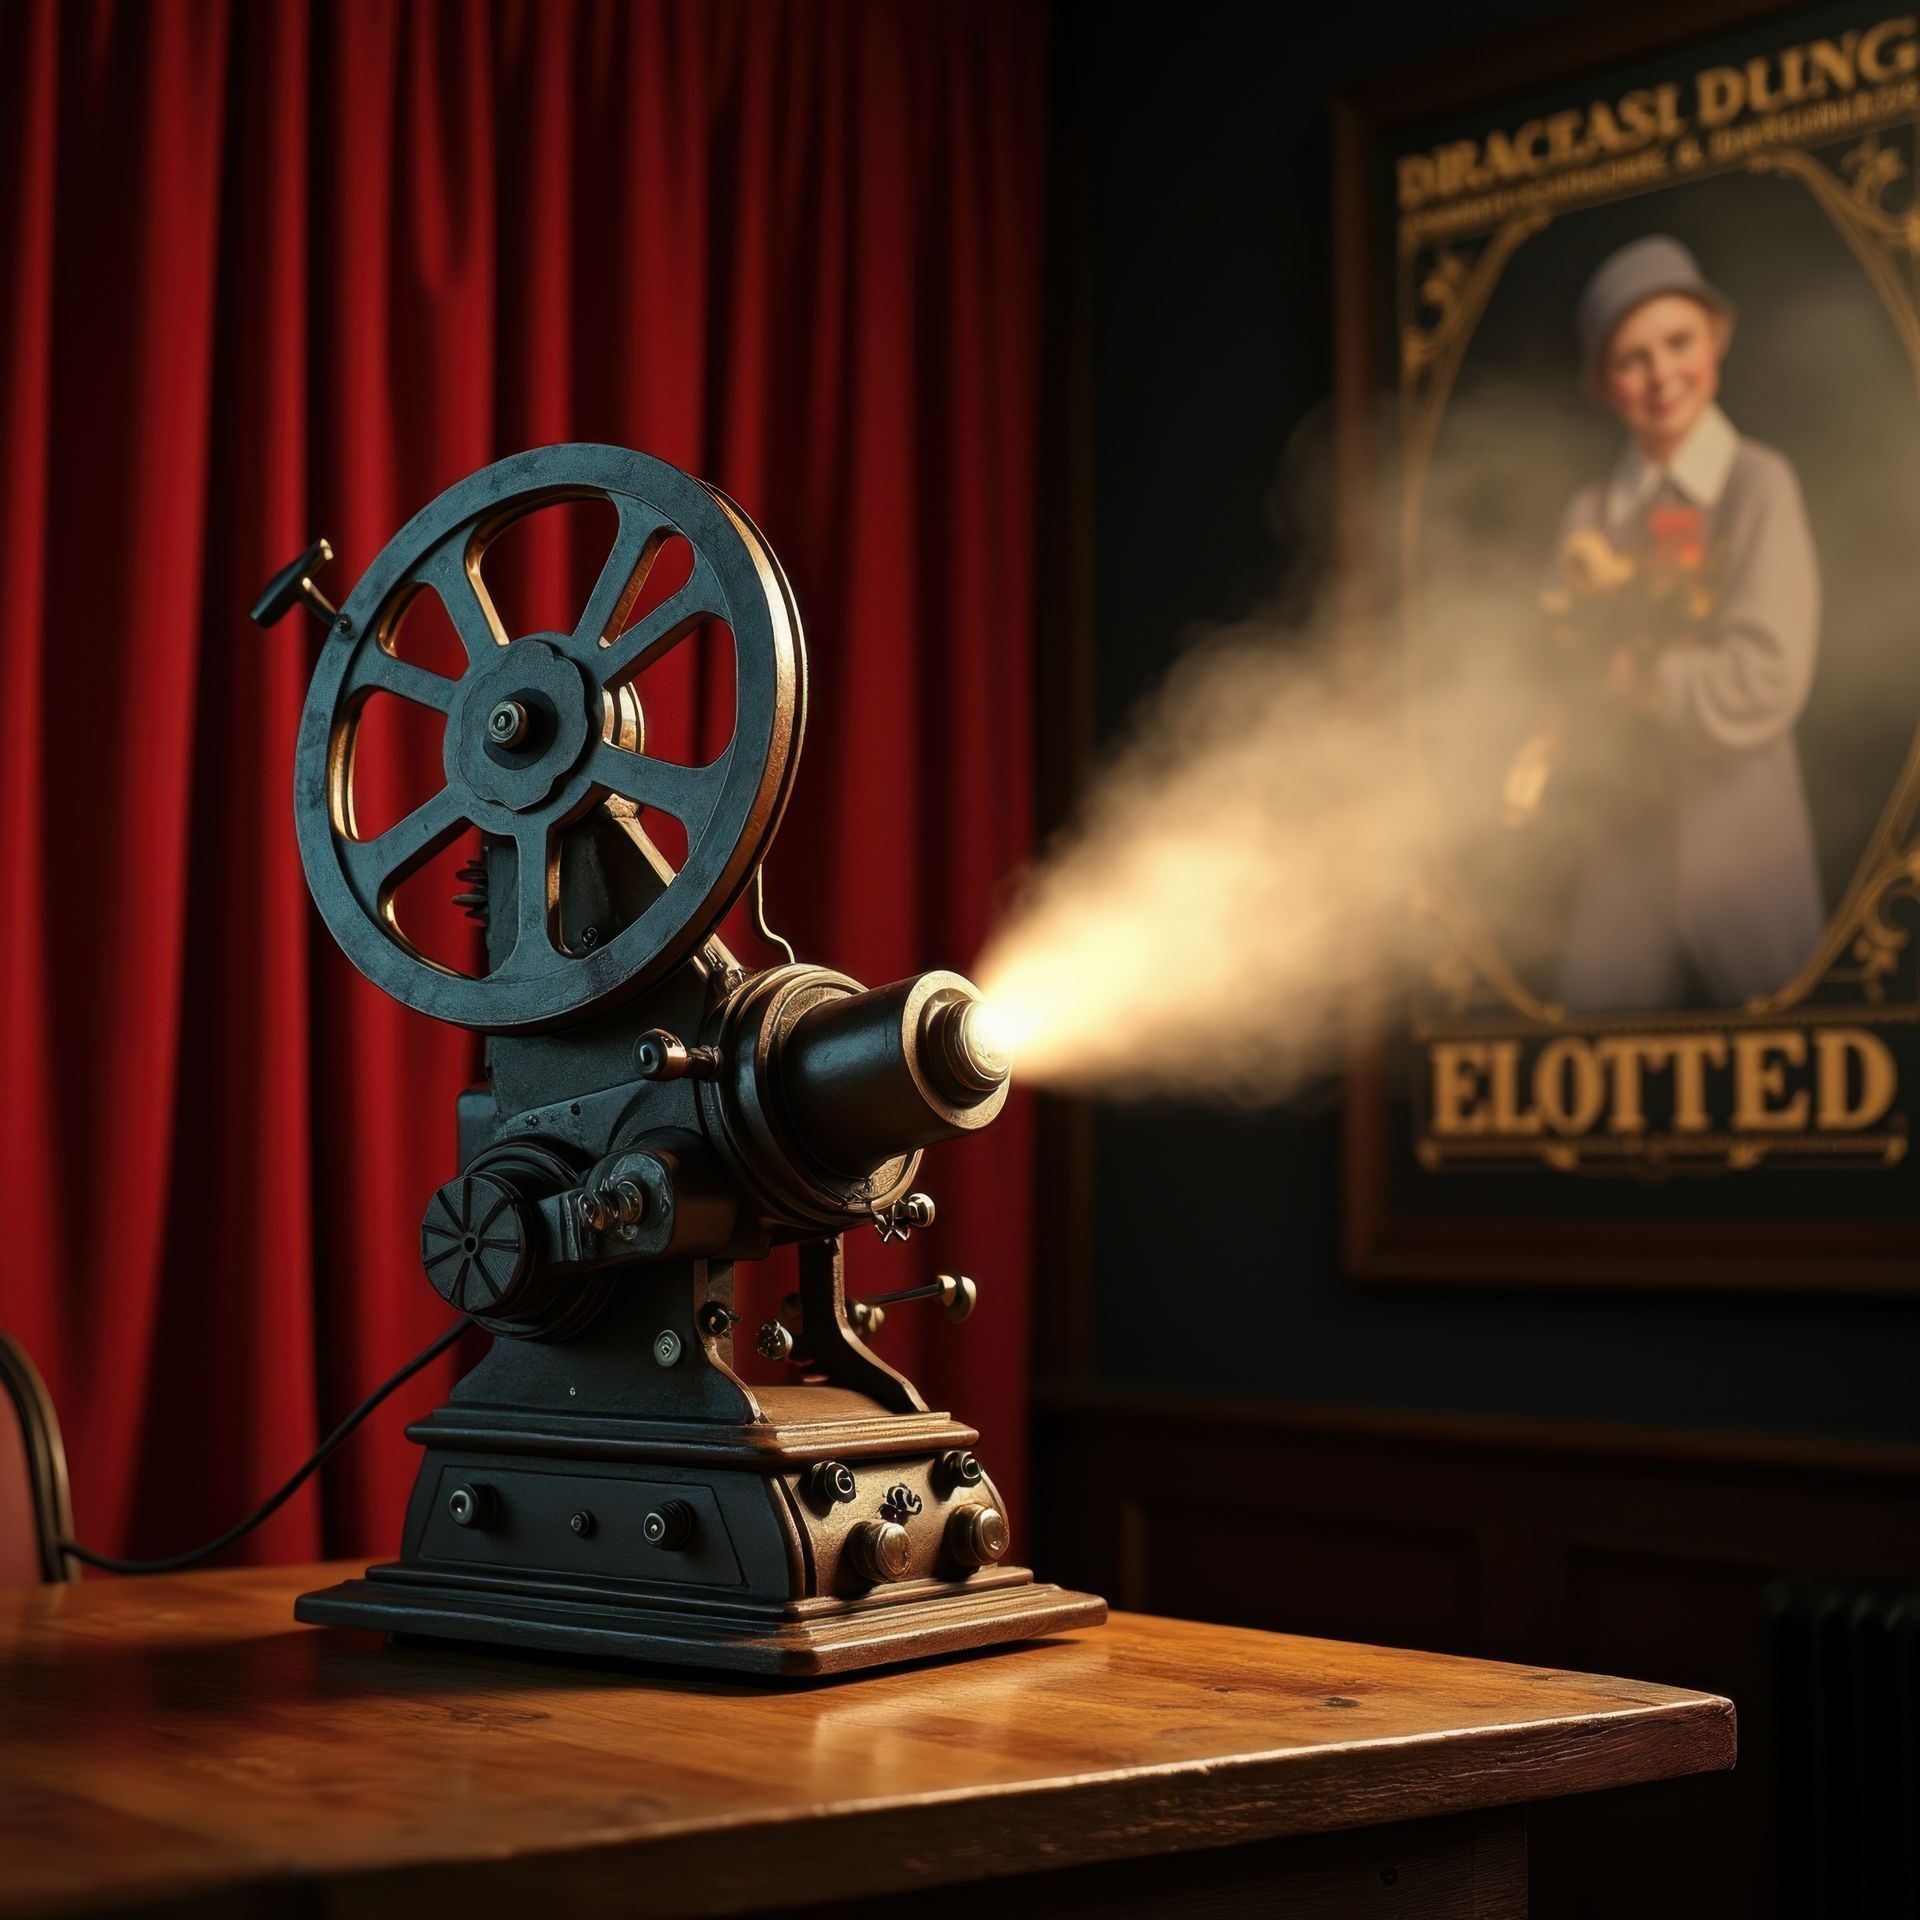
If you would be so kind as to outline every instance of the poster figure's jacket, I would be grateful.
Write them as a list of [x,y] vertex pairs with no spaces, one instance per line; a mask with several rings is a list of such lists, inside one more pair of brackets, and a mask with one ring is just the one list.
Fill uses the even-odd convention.
[[1713,555],[1714,591],[1697,639],[1665,646],[1649,664],[1648,697],[1662,751],[1671,750],[1665,777],[1623,797],[1599,823],[1577,885],[1556,997],[1572,1011],[1655,1008],[1682,1004],[1689,963],[1715,1004],[1730,1005],[1782,988],[1812,956],[1826,917],[1794,729],[1811,691],[1818,656],[1821,598],[1818,563],[1797,477],[1785,455],[1740,435],[1718,405],[1709,407],[1669,462],[1657,467],[1630,441],[1610,476],[1576,493],[1563,519],[1559,549],[1584,530],[1598,531],[1621,552],[1647,555],[1677,515],[1697,524],[1700,551]]

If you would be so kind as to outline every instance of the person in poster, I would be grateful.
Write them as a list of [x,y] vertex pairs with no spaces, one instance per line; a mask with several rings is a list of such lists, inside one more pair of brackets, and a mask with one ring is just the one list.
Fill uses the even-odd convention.
[[1733,1005],[1783,987],[1811,957],[1826,916],[1793,727],[1814,684],[1822,600],[1817,559],[1796,473],[1784,454],[1742,436],[1718,405],[1720,369],[1732,337],[1735,310],[1678,240],[1653,234],[1615,250],[1590,277],[1576,316],[1585,390],[1621,420],[1629,439],[1611,473],[1577,492],[1560,524],[1558,581],[1548,603],[1612,725],[1585,723],[1593,836],[1579,870],[1556,995],[1569,1011],[1678,1008],[1703,989],[1711,1004]]

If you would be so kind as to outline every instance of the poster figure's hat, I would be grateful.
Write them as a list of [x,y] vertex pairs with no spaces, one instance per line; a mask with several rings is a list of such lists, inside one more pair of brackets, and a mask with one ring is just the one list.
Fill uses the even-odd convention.
[[1649,235],[1629,243],[1609,255],[1592,274],[1580,298],[1575,322],[1582,363],[1582,384],[1591,390],[1603,351],[1617,326],[1637,307],[1654,298],[1675,293],[1693,298],[1732,321],[1736,311],[1732,301],[1707,281],[1693,253],[1679,241],[1667,235]]

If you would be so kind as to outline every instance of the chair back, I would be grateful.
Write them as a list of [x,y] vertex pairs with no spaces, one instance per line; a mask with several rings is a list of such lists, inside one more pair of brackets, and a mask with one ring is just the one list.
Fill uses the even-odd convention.
[[78,1568],[60,1553],[59,1541],[72,1538],[72,1519],[65,1453],[54,1405],[38,1372],[20,1344],[0,1331],[0,1586],[40,1584],[78,1579]]

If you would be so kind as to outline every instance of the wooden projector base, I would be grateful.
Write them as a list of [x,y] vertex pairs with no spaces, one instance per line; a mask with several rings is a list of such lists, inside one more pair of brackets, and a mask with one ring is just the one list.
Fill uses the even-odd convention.
[[370,1568],[365,1578],[300,1597],[294,1615],[303,1622],[590,1657],[736,1671],[790,1680],[821,1677],[1014,1642],[1102,1624],[1108,1615],[1104,1600],[1035,1581],[1025,1568],[1000,1568],[976,1574],[963,1585],[931,1581],[906,1583],[863,1601],[812,1600],[777,1609],[652,1607],[609,1596],[559,1593],[536,1585],[444,1581],[398,1564]]
[[[971,1564],[981,1509],[1003,1512],[999,1495],[970,1450],[978,1435],[941,1412],[888,1412],[870,1396],[822,1385],[759,1388],[746,1421],[656,1417],[598,1406],[587,1354],[552,1355],[504,1341],[447,1405],[408,1431],[425,1448],[398,1560],[297,1602],[299,1621],[469,1643],[804,1679],[944,1655],[1102,1624],[1103,1600],[1037,1582],[1026,1567]],[[492,1364],[558,1368],[563,1359],[591,1409],[576,1416],[499,1398],[478,1405],[459,1400]],[[649,1364],[648,1393],[709,1391],[705,1377],[671,1375]],[[877,1529],[891,1535],[890,1578],[859,1550]],[[568,1376],[545,1397],[564,1398]]]

